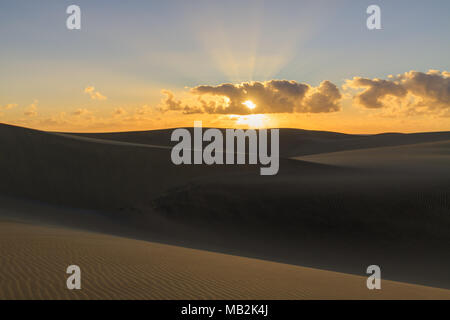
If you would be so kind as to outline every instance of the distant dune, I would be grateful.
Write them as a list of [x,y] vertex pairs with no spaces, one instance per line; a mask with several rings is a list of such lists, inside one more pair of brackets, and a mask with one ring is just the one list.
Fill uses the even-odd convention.
[[371,169],[375,170],[406,171],[420,175],[431,173],[438,174],[450,174],[450,140],[444,141],[418,143],[414,144],[373,148],[316,154],[304,156],[294,157],[294,159],[329,165]]
[[[119,274],[127,269],[126,260],[151,266],[153,262],[130,256],[128,248],[136,246],[144,250],[157,250],[156,242],[171,244],[176,264],[180,264],[188,252],[194,252],[202,262],[211,259],[211,265],[205,264],[205,268],[218,268],[214,261],[230,260],[230,274],[222,274],[224,283],[214,273],[202,283],[183,283],[183,289],[155,292],[134,291],[118,292],[121,286],[103,278],[94,280],[112,288],[110,293],[99,293],[91,286],[92,297],[198,297],[239,297],[296,298],[374,297],[366,288],[357,288],[368,264],[380,264],[385,279],[449,289],[450,207],[449,153],[450,133],[358,135],[286,129],[280,131],[280,171],[276,177],[259,176],[259,166],[174,166],[170,160],[170,130],[122,133],[84,134],[50,133],[0,124],[0,217],[2,230],[13,230],[18,236],[1,232],[8,244],[17,238],[17,264],[22,264],[28,254],[31,263],[40,263],[38,243],[55,235],[63,244],[55,252],[55,266],[44,266],[56,271],[71,255],[78,256],[88,252],[90,257],[97,254],[110,264],[110,259],[115,259],[116,265],[104,273]],[[247,280],[252,283],[249,291],[239,284],[229,285],[243,261],[252,261],[237,279],[243,284],[244,275],[271,267],[281,280],[270,292],[268,283],[261,282],[267,274]],[[406,285],[392,284],[396,289],[379,295],[388,298],[409,298],[439,295],[444,291]],[[348,290],[330,292],[315,281],[296,288],[286,277],[303,281],[317,273],[338,282],[350,278]],[[5,296],[68,298],[58,289],[43,289],[40,293],[9,283]],[[167,270],[175,270],[173,275],[143,273],[142,283],[158,282],[161,276],[172,277],[183,272],[168,264]],[[103,255],[97,244],[103,242],[118,248],[116,255],[107,250]],[[24,271],[8,263],[12,273],[19,272],[21,278],[39,282],[37,277],[26,278]],[[139,275],[122,276],[139,288]],[[71,232],[86,235],[83,239],[65,238]],[[206,289],[213,281],[218,288],[215,295]],[[7,245],[2,247],[1,254],[15,255]],[[41,249],[51,253],[53,244],[46,243]],[[89,264],[94,271],[98,266],[93,257]],[[197,271],[207,275],[207,269]],[[80,248],[72,241],[80,241]]]
[[[450,140],[450,132],[411,133],[413,134],[391,133],[368,135],[347,134],[331,132],[295,129],[280,129],[280,155],[284,157],[290,157],[313,154],[378,147],[395,146],[438,141]],[[164,146],[169,145],[172,129],[166,129],[162,130],[108,133],[79,133],[71,135],[77,136],[116,141]]]

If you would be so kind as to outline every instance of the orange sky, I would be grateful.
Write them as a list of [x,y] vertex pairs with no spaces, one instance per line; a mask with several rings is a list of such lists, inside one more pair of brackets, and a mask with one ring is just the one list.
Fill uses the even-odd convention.
[[[439,115],[427,114],[405,115],[401,113],[390,113],[383,109],[374,109],[366,108],[355,103],[354,96],[343,95],[340,105],[341,109],[337,112],[317,113],[271,113],[240,115],[234,114],[210,114],[206,113],[186,114],[178,110],[163,110],[166,100],[161,92],[153,105],[127,105],[114,103],[114,94],[109,94],[88,87],[79,94],[84,100],[82,104],[84,108],[66,107],[66,111],[53,111],[53,108],[41,108],[41,102],[36,100],[27,105],[12,104],[0,106],[0,122],[44,130],[74,132],[101,132],[147,130],[177,127],[192,127],[195,121],[202,121],[204,127],[267,128],[294,128],[354,133],[411,132],[438,131],[447,131],[450,127],[450,117],[443,117]],[[182,90],[174,99],[185,104],[196,101],[196,97],[190,97],[186,90]],[[388,98],[386,103],[394,103]]]

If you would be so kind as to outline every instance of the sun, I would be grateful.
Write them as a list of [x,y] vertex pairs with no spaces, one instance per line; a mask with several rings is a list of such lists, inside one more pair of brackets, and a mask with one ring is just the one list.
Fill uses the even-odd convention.
[[257,106],[250,100],[248,100],[244,102],[241,104],[246,105],[249,109],[253,109]]

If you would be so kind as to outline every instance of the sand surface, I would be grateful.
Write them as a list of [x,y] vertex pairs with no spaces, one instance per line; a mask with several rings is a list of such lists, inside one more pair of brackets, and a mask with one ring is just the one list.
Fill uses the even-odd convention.
[[[371,291],[366,288],[366,278],[362,277],[271,262],[172,246],[94,233],[44,226],[2,221],[0,225],[0,251],[2,255],[0,262],[0,299],[325,299],[396,299],[450,299],[450,291],[389,281],[382,281],[382,291]],[[82,290],[71,290],[66,289],[66,267],[75,263],[81,268]]]
[[374,170],[389,170],[399,172],[410,172],[415,171],[416,174],[446,174],[450,173],[450,140],[444,141],[420,143],[407,145],[372,148],[368,148],[356,150],[350,150],[293,157],[294,159],[323,164],[349,167],[356,168],[366,168]]
[[[450,289],[449,267],[450,227],[450,133],[388,134],[367,136],[285,129],[280,131],[280,173],[275,176],[259,176],[259,166],[174,166],[170,160],[170,130],[122,133],[73,135],[50,133],[0,124],[0,222],[1,297],[10,298],[268,298],[427,298],[447,291],[416,286],[411,284]],[[381,265],[384,279],[399,281],[391,289],[387,280],[381,293],[368,291],[365,286],[364,269],[371,264]],[[64,271],[71,260],[77,260],[86,276],[82,292],[66,292]]]

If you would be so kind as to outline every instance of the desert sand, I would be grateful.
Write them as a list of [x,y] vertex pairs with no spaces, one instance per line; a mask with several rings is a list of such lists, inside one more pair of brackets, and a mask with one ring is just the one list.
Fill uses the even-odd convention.
[[[449,298],[450,238],[450,189],[448,156],[450,132],[408,134],[358,135],[286,129],[280,131],[280,173],[272,178],[259,176],[259,166],[174,166],[170,160],[170,130],[101,134],[72,134],[50,133],[0,124],[0,176],[1,298],[61,299],[74,298],[94,299],[99,298],[223,299],[230,298],[260,299],[383,298],[392,299]],[[65,268],[71,263],[81,265],[83,274],[83,290],[74,293],[65,289]],[[365,285],[365,270],[371,263],[382,266],[383,288],[380,292],[368,291]]]
[[420,143],[407,145],[372,148],[368,148],[316,154],[294,157],[294,159],[330,165],[353,167],[354,168],[363,168],[381,170],[400,171],[419,174],[446,174],[450,173],[450,140],[444,141]]
[[[366,278],[351,275],[246,258],[112,236],[69,229],[0,221],[1,280],[0,299],[393,299],[397,298],[410,299],[450,299],[450,291],[389,281],[382,281],[382,291],[369,291],[366,287]],[[71,264],[77,264],[81,269],[81,290],[67,290],[65,269]]]

